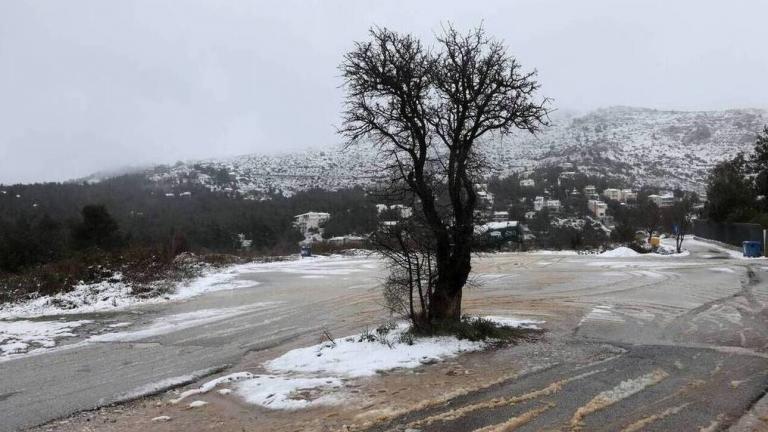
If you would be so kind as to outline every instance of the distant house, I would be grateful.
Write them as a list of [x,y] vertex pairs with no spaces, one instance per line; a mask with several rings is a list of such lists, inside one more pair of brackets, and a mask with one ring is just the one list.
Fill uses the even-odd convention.
[[335,246],[358,247],[362,247],[364,243],[365,238],[359,236],[349,235],[341,236],[333,237],[327,240],[328,243]]
[[524,179],[519,181],[519,183],[521,187],[535,187],[535,180],[533,179]]
[[493,212],[492,217],[493,221],[498,222],[508,221],[509,219],[509,212],[507,211],[497,211]]
[[536,196],[534,200],[534,210],[538,212],[539,211],[540,211],[544,208],[545,204],[545,198],[542,196]]
[[589,196],[595,194],[596,194],[596,187],[593,185],[588,185],[584,187],[583,192],[585,196]]
[[621,190],[621,201],[624,202],[629,202],[636,201],[637,199],[637,193],[633,191],[630,189],[625,189]]
[[516,242],[522,242],[523,238],[523,232],[522,225],[515,221],[505,221],[503,222],[489,222],[485,224],[475,226],[474,231],[476,236],[484,238],[488,241],[493,243]]
[[604,202],[596,200],[589,200],[587,203],[588,208],[593,215],[598,218],[605,218],[607,209],[607,204]]
[[537,212],[535,211],[530,211],[525,213],[525,218],[528,222],[529,221],[535,218],[537,214]]
[[246,238],[245,234],[241,233],[237,235],[237,241],[241,249],[248,250],[252,247],[253,242],[254,241]]
[[396,215],[398,218],[405,219],[411,217],[413,214],[413,209],[409,206],[398,204],[389,205],[383,204],[376,204],[377,214],[380,215],[385,212],[392,211],[391,217]]
[[610,199],[616,201],[621,201],[621,190],[612,188],[608,188],[603,191],[603,196],[608,199]]
[[301,214],[294,217],[293,225],[298,228],[305,238],[305,241],[309,242],[322,240],[323,226],[330,218],[330,214],[322,212],[306,212],[308,213]]
[[648,196],[648,199],[656,204],[659,208],[665,208],[670,207],[674,205],[675,199],[673,195],[661,195],[653,194]]
[[546,203],[546,207],[549,211],[554,212],[559,212],[561,209],[561,204],[560,200],[547,200]]
[[191,197],[192,195],[192,193],[188,191],[186,191],[179,194],[179,197]]

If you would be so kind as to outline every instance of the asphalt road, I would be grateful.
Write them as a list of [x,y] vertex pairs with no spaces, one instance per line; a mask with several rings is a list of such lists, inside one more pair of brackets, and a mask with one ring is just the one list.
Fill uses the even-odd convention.
[[[467,310],[491,314],[520,313],[531,307],[531,315],[543,314],[552,337],[578,344],[595,344],[621,348],[626,351],[598,364],[566,363],[456,399],[444,406],[414,413],[382,426],[381,430],[410,427],[426,430],[503,430],[512,423],[521,430],[697,430],[698,426],[719,430],[734,422],[768,387],[766,348],[768,288],[768,264],[734,259],[716,249],[691,243],[692,255],[684,258],[615,258],[522,254],[502,254],[478,258],[475,267],[479,284],[464,296]],[[243,272],[239,277],[240,288],[211,293],[183,302],[142,307],[114,314],[92,314],[85,317],[100,322],[126,321],[133,323],[115,338],[82,334],[52,352],[0,362],[0,430],[21,430],[76,412],[192,381],[237,362],[246,352],[279,345],[327,327],[342,332],[386,316],[379,303],[380,266],[373,260],[349,258],[323,268]],[[567,305],[568,316],[546,318],[553,305]],[[86,331],[104,333],[103,327]]]
[[[584,364],[568,362],[453,399],[447,404],[410,413],[373,429],[377,431],[413,429],[424,431],[627,431],[709,431],[728,430],[768,390],[767,319],[768,288],[765,262],[738,260],[705,245],[690,245],[693,255],[684,259],[657,258],[617,259],[578,257],[554,257],[522,263],[496,259],[492,265],[499,275],[518,267],[518,280],[528,280],[516,286],[507,294],[518,299],[536,299],[577,304],[585,307],[582,318],[554,331],[572,344],[609,344],[625,351],[606,360]],[[487,286],[487,295],[497,296],[503,288]],[[544,287],[535,282],[545,278],[549,280]]]

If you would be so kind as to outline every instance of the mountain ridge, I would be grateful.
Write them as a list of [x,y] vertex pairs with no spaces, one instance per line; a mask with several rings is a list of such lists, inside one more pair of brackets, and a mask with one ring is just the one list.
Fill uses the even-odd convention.
[[[491,164],[490,175],[502,176],[546,164],[572,163],[584,172],[623,178],[637,186],[647,185],[703,191],[708,170],[718,162],[752,147],[756,133],[768,122],[768,110],[757,108],[743,108],[714,111],[677,111],[619,105],[597,109],[583,114],[553,112],[551,124],[535,137],[518,132],[502,140],[491,138],[481,144],[481,150]],[[340,145],[321,149],[314,148],[299,152],[265,155],[256,153],[232,157],[183,162],[172,165],[160,165],[137,171],[159,186],[170,190],[183,189],[185,184],[199,184],[212,190],[240,194],[251,199],[263,199],[276,194],[288,196],[300,191],[315,188],[334,190],[355,186],[366,186],[374,183],[378,173],[375,162],[376,153],[363,147],[354,147],[343,150]],[[100,181],[100,177],[93,175],[78,181]]]

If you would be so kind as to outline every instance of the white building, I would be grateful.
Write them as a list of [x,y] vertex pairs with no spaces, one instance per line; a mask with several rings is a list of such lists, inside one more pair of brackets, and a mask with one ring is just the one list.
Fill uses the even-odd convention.
[[365,238],[359,236],[349,235],[344,236],[339,236],[328,239],[328,243],[337,246],[351,246],[358,247],[363,245]]
[[636,201],[637,199],[637,193],[633,191],[630,189],[624,189],[622,190],[621,191],[621,201],[623,202]]
[[507,211],[494,211],[492,215],[492,220],[496,222],[501,222],[510,220],[509,219],[509,212]]
[[561,202],[558,200],[547,200],[546,203],[546,208],[551,211],[554,212],[559,212],[561,208]]
[[538,212],[539,211],[540,211],[544,208],[545,204],[545,198],[542,196],[536,196],[534,202],[534,210]]
[[322,212],[310,212],[301,214],[294,217],[294,226],[299,229],[304,236],[306,241],[321,241],[322,239],[323,230],[322,226],[330,219],[330,214]]
[[675,199],[673,195],[661,195],[653,194],[648,196],[648,199],[656,204],[659,208],[665,208],[670,207],[674,205]]
[[596,187],[593,185],[588,185],[584,187],[583,191],[584,195],[588,196],[591,195],[596,194]]
[[385,211],[391,210],[397,213],[398,217],[403,219],[411,217],[413,214],[413,210],[410,206],[406,206],[401,204],[394,204],[390,206],[383,204],[376,204],[377,213],[379,215]]
[[535,183],[534,179],[524,179],[519,181],[519,183],[521,187],[535,187]]
[[530,211],[525,213],[525,219],[529,221],[535,219],[537,214],[537,212],[535,211]]
[[589,209],[595,217],[600,218],[605,218],[607,209],[607,204],[604,202],[596,200],[589,200],[587,204]]
[[621,190],[617,189],[610,188],[603,191],[603,195],[605,198],[617,201],[621,201]]
[[249,250],[252,246],[253,240],[247,239],[245,234],[241,233],[237,235],[239,245],[241,249]]

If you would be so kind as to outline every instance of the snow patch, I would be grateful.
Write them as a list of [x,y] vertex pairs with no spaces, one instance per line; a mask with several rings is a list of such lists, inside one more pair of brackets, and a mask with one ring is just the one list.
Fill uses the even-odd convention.
[[0,320],[0,358],[22,355],[28,353],[31,349],[50,348],[56,347],[56,339],[77,336],[73,333],[74,329],[94,321],[89,320],[67,321],[31,321],[27,320],[9,321]]
[[220,384],[234,382],[239,380],[250,379],[254,377],[254,375],[248,372],[238,372],[217,378],[207,382],[200,387],[199,388],[186,391],[180,394],[178,398],[170,400],[170,404],[176,404],[190,396],[207,393]]
[[504,325],[514,327],[530,329],[540,329],[539,324],[545,323],[545,321],[537,320],[514,318],[515,317],[495,316],[484,316],[483,318],[494,322],[500,325]]
[[726,267],[713,267],[708,269],[710,270],[710,271],[722,273],[728,273],[733,274],[737,272],[734,269]]
[[594,306],[591,311],[580,320],[578,326],[580,326],[587,322],[592,321],[599,321],[610,322],[623,323],[624,319],[616,315],[612,310],[612,306],[601,306]]
[[270,375],[261,375],[249,380],[240,382],[236,386],[235,393],[247,402],[268,408],[292,410],[321,405],[332,405],[338,403],[341,399],[333,395],[326,394],[330,390],[341,388],[342,384],[340,379],[333,377],[307,378],[301,377],[296,378]]
[[266,369],[276,372],[323,373],[349,377],[373,376],[379,371],[401,368],[413,368],[422,365],[422,359],[443,359],[455,356],[463,352],[477,351],[485,348],[485,343],[462,340],[449,336],[417,338],[413,345],[399,342],[398,337],[407,329],[404,324],[388,333],[387,338],[391,343],[371,342],[361,339],[361,335],[335,339],[334,341],[292,350],[275,359],[265,363]]
[[625,247],[620,247],[615,249],[604,252],[597,256],[604,257],[609,257],[613,258],[618,257],[635,257],[641,255],[637,252],[629,248]]
[[96,312],[121,310],[140,304],[154,304],[186,299],[210,292],[251,287],[258,285],[257,281],[236,279],[241,275],[243,264],[223,269],[212,269],[205,272],[202,276],[176,286],[173,293],[163,296],[144,298],[136,296],[131,285],[123,280],[122,274],[118,273],[108,280],[90,284],[80,283],[69,292],[40,297],[21,302],[0,305],[0,319],[15,318],[28,318],[55,315],[92,313]]
[[114,402],[118,402],[131,400],[158,393],[169,388],[187,384],[212,373],[216,372],[217,369],[213,368],[208,368],[184,375],[166,378],[156,382],[146,384],[138,387],[117,397]]
[[[337,339],[309,347],[294,349],[273,360],[264,363],[264,367],[272,374],[254,375],[248,372],[238,372],[209,381],[198,388],[186,391],[170,402],[175,404],[187,397],[212,391],[218,385],[237,381],[234,392],[247,402],[273,409],[298,409],[312,406],[334,404],[342,400],[338,393],[344,379],[371,376],[380,371],[398,368],[412,368],[437,362],[464,352],[481,350],[488,345],[484,342],[463,341],[453,337],[415,338],[410,346],[399,338],[409,327],[403,323],[388,331],[385,335],[377,333],[376,340],[369,339],[367,333]],[[500,324],[526,328],[537,328],[543,321],[497,316],[484,317]],[[221,395],[229,394],[230,389],[219,389]]]

